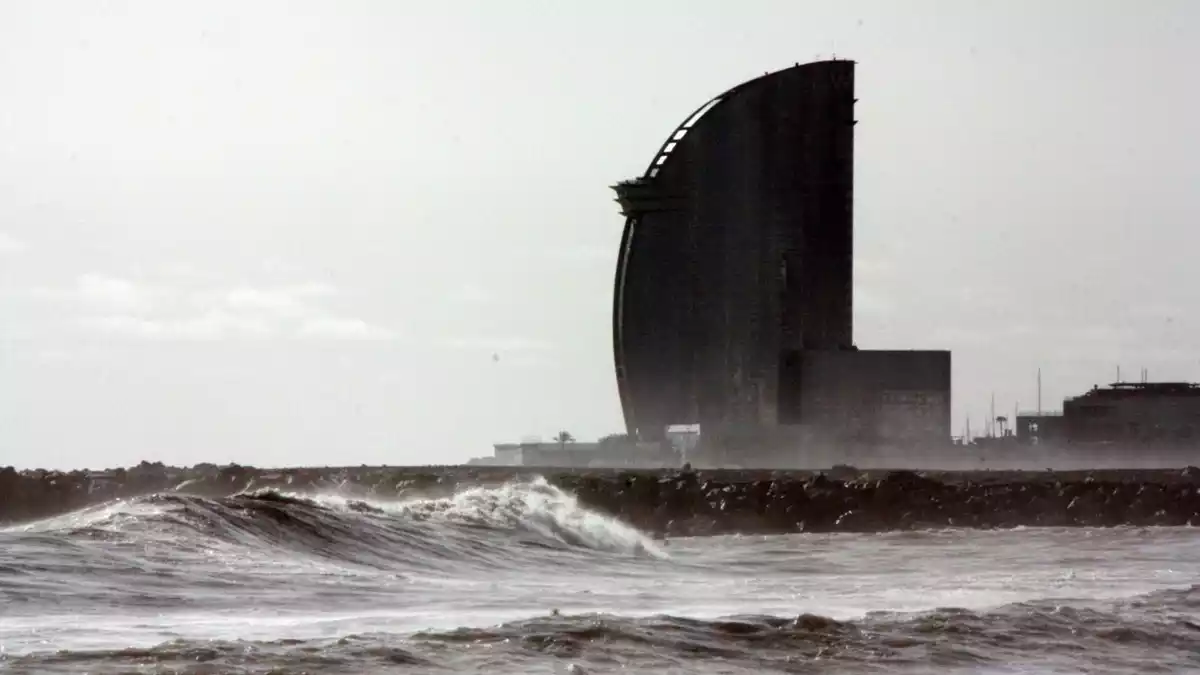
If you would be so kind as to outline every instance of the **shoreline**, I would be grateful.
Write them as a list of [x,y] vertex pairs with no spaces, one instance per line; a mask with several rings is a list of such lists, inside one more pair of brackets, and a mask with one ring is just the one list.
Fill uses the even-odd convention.
[[733,534],[778,534],[800,532],[877,532],[948,527],[988,529],[1027,526],[1200,526],[1200,468],[1073,471],[927,471],[838,468],[831,470],[644,470],[458,466],[394,467],[348,467],[261,469],[242,466],[177,468],[145,463],[124,470],[59,472],[0,470],[0,526],[49,518],[118,499],[131,499],[155,493],[174,492],[219,498],[262,488],[307,493],[338,493],[350,498],[386,500],[446,497],[471,486],[496,486],[539,476],[577,498],[582,505],[613,516],[657,537]]

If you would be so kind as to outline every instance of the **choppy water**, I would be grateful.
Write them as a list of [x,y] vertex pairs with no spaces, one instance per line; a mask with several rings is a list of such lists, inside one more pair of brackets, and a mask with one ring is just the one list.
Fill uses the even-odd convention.
[[175,494],[108,505],[0,532],[0,671],[38,673],[385,673],[389,672],[594,673],[617,671],[679,673],[844,672],[1185,672],[1200,669],[1200,585],[1200,534],[1190,529],[1038,530],[701,538],[655,542],[630,527],[584,509],[553,487],[539,483],[469,491],[454,498],[389,504],[263,493],[213,500]]

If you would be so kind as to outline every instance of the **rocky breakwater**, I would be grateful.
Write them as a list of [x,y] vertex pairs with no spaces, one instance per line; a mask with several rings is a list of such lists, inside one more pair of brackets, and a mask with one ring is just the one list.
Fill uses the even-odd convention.
[[627,475],[604,481],[584,478],[572,486],[582,501],[663,535],[704,535],[733,533],[866,532],[950,527],[1003,528],[1022,526],[1200,526],[1200,468],[1166,471],[917,473],[909,471],[843,472],[838,475],[783,473],[753,475],[742,472],[683,473],[671,476]]
[[878,531],[940,527],[992,528],[1022,526],[1179,526],[1200,524],[1200,469],[1073,472],[960,472],[860,471],[845,467],[828,472],[554,470],[501,467],[381,467],[266,469],[239,466],[175,468],[145,463],[133,468],[99,472],[0,471],[0,524],[44,518],[106,501],[162,492],[181,492],[217,497],[264,488],[306,493],[336,493],[353,498],[390,500],[445,497],[472,486],[491,486],[543,476],[590,507],[609,513],[648,531],[667,536],[755,533]]

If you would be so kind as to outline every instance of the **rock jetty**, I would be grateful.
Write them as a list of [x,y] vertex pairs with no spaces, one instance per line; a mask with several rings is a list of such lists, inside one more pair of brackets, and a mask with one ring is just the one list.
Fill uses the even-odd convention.
[[299,492],[335,492],[354,498],[387,500],[442,497],[471,486],[490,486],[542,476],[588,506],[613,515],[657,536],[682,536],[732,533],[861,532],[947,527],[998,528],[1021,526],[1180,526],[1200,524],[1200,469],[1054,472],[979,471],[965,472],[859,471],[847,466],[828,471],[660,470],[572,470],[466,466],[405,468],[381,467],[266,469],[239,466],[175,468],[146,462],[129,469],[69,472],[0,470],[0,524],[13,524],[52,516],[108,501],[164,492],[180,492],[215,497],[268,488]]

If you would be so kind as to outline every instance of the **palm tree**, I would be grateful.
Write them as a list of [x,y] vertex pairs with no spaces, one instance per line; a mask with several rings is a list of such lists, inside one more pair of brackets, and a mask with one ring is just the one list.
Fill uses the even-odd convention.
[[553,439],[560,445],[560,449],[564,448],[567,443],[572,443],[576,440],[570,432],[564,430],[559,432]]

